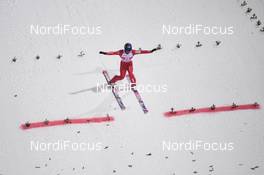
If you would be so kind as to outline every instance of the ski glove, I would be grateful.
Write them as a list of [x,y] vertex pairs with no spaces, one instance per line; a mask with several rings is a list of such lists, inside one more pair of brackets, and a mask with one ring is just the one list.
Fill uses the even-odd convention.
[[157,50],[157,48],[155,48],[150,51],[153,52]]
[[151,50],[151,52],[153,52],[161,49],[161,45],[157,45],[159,46]]
[[103,54],[106,55],[106,52],[100,51],[99,54]]

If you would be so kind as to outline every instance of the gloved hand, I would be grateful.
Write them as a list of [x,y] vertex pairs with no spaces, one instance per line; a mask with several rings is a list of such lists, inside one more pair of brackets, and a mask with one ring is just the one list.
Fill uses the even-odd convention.
[[161,49],[161,45],[160,44],[155,48],[150,51],[153,52]]
[[106,52],[100,51],[99,54],[103,54],[106,55]]

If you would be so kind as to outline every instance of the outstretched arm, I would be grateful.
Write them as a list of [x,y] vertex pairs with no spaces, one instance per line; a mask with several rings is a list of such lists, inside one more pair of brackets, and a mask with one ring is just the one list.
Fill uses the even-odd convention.
[[112,51],[106,52],[100,51],[99,54],[110,55],[119,55],[120,53],[120,51]]
[[145,54],[152,53],[156,51],[161,49],[161,47],[162,46],[158,45],[159,46],[151,50],[136,50],[135,49],[134,54]]
[[134,55],[139,54],[147,54],[152,53],[152,50],[134,50]]

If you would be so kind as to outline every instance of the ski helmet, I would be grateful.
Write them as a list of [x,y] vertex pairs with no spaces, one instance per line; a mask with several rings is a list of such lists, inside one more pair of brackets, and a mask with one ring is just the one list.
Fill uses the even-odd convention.
[[132,49],[132,44],[131,43],[127,43],[124,45],[124,49],[126,53],[130,52]]

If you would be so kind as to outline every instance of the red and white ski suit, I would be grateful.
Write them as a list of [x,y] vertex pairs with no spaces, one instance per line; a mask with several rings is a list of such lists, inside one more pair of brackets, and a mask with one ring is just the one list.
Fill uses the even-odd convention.
[[110,83],[114,83],[120,80],[124,79],[127,71],[131,82],[131,83],[135,84],[136,83],[136,79],[133,73],[133,64],[132,60],[134,56],[134,55],[141,54],[145,54],[152,53],[152,51],[150,50],[132,50],[128,53],[124,53],[126,52],[124,50],[120,50],[118,51],[114,51],[106,52],[106,55],[119,55],[121,59],[120,66],[120,75],[116,75],[111,79]]

